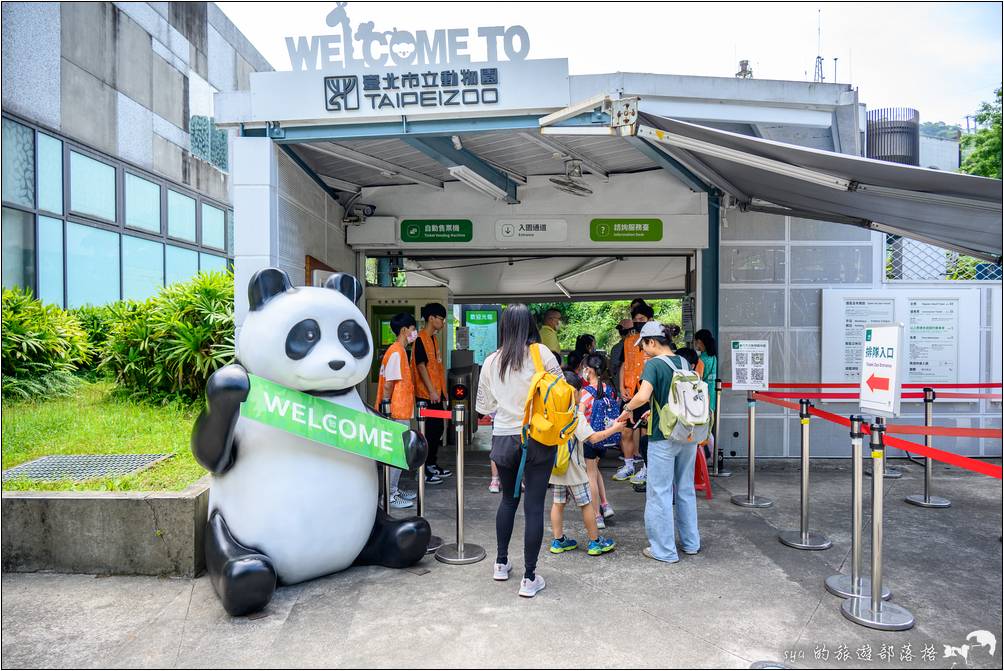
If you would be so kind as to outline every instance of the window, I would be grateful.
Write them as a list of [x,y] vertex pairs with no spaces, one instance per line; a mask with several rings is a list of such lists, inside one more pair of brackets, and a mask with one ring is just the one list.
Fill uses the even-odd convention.
[[67,307],[74,308],[87,304],[100,305],[116,301],[120,298],[119,284],[120,278],[119,233],[71,222],[66,223],[66,244],[67,254],[66,265]]
[[182,248],[171,245],[166,245],[166,285],[189,280],[199,272],[199,260],[197,251]]
[[116,209],[115,168],[106,164],[79,153],[70,151],[70,209],[78,213],[112,221],[116,221]]
[[33,129],[3,117],[2,126],[2,197],[3,201],[33,209],[35,204],[34,189],[35,169]]
[[168,189],[168,236],[192,242],[196,242],[196,203],[194,199]]
[[63,214],[63,143],[59,140],[43,133],[38,133],[38,205],[39,209],[59,214]]
[[63,262],[63,220],[44,216],[38,216],[38,297],[44,302],[62,306],[64,300],[63,289],[64,285]]
[[127,235],[122,235],[122,291],[124,299],[144,300],[155,294],[164,284],[164,244],[154,241]]
[[200,272],[205,272],[218,271],[225,272],[227,269],[227,258],[213,255],[200,252],[199,257]]
[[126,172],[125,177],[125,226],[157,233],[161,232],[161,212],[160,185]]
[[[2,287],[7,288],[19,287],[29,290],[33,290],[35,278],[34,218],[32,214],[11,208],[3,207],[2,212],[2,230],[0,234],[2,241]],[[3,154],[5,163],[7,152]],[[6,136],[6,124],[3,132]]]
[[204,246],[211,247],[222,250],[225,248],[225,215],[224,211],[206,203],[202,203],[202,243]]
[[228,255],[232,255],[234,250],[234,216],[233,211],[227,211],[227,247],[226,251]]

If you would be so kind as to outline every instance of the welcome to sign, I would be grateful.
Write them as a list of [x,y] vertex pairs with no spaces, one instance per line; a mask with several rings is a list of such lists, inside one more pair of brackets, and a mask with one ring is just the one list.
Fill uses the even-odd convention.
[[255,375],[249,375],[251,385],[247,400],[240,406],[242,416],[301,437],[408,471],[402,434],[406,429],[400,424],[370,413],[357,411],[308,394],[287,388]]

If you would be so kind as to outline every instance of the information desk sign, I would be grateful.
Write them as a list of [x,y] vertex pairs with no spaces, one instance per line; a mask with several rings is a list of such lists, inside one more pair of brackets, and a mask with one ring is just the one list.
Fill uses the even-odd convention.
[[900,391],[902,367],[901,363],[903,328],[902,324],[873,324],[865,327],[862,348],[860,387],[860,408],[863,413],[886,417],[897,417],[900,411]]
[[757,391],[767,391],[769,383],[769,343],[765,340],[732,340],[731,344],[732,364],[732,388],[736,390]]

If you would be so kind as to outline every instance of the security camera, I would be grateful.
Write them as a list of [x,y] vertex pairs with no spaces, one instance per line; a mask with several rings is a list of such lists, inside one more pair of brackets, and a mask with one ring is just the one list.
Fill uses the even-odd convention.
[[369,217],[374,215],[376,211],[376,205],[361,203],[357,203],[352,206],[353,214],[361,215],[364,217]]

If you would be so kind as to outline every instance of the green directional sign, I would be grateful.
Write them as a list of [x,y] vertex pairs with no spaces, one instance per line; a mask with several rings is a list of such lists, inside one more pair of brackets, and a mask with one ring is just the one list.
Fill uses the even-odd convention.
[[419,243],[461,243],[470,242],[473,237],[473,223],[469,220],[427,220],[405,219],[400,221],[400,234],[402,242]]
[[468,324],[483,325],[491,325],[497,323],[498,313],[494,310],[466,310],[466,321]]
[[248,399],[240,406],[242,416],[307,439],[403,469],[408,469],[402,433],[407,430],[403,425],[370,413],[354,410],[305,393],[287,388],[255,375],[249,375],[251,384]]
[[657,242],[662,240],[663,230],[663,223],[661,219],[639,219],[593,219],[590,223],[590,239],[595,242]]

